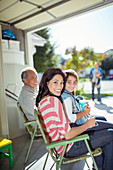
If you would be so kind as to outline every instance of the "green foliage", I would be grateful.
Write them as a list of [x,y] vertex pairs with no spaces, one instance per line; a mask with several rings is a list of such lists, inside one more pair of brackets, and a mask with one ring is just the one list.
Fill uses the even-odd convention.
[[108,70],[113,69],[113,54],[110,55],[102,61],[102,66],[101,66],[103,70],[108,71]]
[[51,44],[49,40],[50,36],[49,29],[45,28],[47,29],[44,29],[40,31],[36,32],[39,35],[47,40],[47,41],[43,47],[36,46],[36,52],[33,56],[34,64],[34,66],[38,73],[39,72],[43,72],[47,69],[51,67],[56,67],[58,66],[58,62],[59,62],[58,58],[55,54],[55,44],[51,45]]
[[101,62],[103,58],[103,56],[98,54],[95,54],[92,48],[85,48],[79,52],[77,50],[76,52],[76,47],[72,47],[74,48],[66,49],[65,54],[67,55],[71,54],[72,58],[66,62],[65,69],[67,69],[71,68],[78,72],[82,69],[85,68],[94,66],[94,62],[96,61],[101,63]]
[[76,50],[76,47],[70,49],[66,49],[65,53],[66,55],[71,54],[72,58],[73,59],[68,60],[65,65],[64,69],[70,69],[70,68],[75,70],[78,71],[78,69],[82,68],[81,67],[79,58],[78,53]]
[[79,95],[81,95],[81,97],[84,92],[83,88],[79,89],[78,88],[75,92],[76,96]]
[[81,95],[81,97],[84,92],[84,79],[80,79],[77,81],[81,82],[81,88],[80,86],[78,90],[78,86],[74,93],[77,95],[75,96],[80,95]]
[[104,79],[108,74],[110,69],[113,69],[113,53],[111,53],[103,58],[105,59],[103,60],[102,61],[101,67],[103,70]]
[[[82,93],[82,95],[86,100],[90,100],[91,98],[91,94],[89,93]],[[112,96],[113,96],[113,93],[101,93],[101,97]],[[95,94],[95,98],[97,98],[97,94]]]
[[85,82],[89,81],[89,78],[79,78],[79,80]]

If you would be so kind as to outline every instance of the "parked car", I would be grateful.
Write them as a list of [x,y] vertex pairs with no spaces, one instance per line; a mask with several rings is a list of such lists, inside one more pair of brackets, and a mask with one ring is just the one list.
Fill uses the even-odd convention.
[[111,69],[110,68],[109,73],[107,77],[107,79],[113,79],[113,69]]

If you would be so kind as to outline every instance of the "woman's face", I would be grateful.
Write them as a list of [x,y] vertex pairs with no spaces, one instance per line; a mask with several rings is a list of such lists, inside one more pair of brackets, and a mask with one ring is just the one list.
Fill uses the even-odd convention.
[[77,80],[74,76],[70,75],[69,75],[67,79],[65,88],[68,92],[72,93],[76,88],[77,84]]
[[53,94],[57,96],[60,96],[61,94],[62,88],[63,90],[64,84],[63,77],[59,74],[58,74],[54,76],[47,84],[49,91]]

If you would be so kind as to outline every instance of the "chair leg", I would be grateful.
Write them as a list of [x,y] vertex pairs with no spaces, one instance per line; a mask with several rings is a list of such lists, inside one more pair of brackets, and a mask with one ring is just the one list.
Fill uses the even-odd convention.
[[92,154],[92,152],[89,146],[87,139],[86,138],[85,142],[89,152],[91,156],[92,160],[94,164],[95,169],[98,170],[98,168],[96,164],[95,160]]
[[86,159],[85,158],[85,162],[89,170],[90,170],[89,164],[88,163]]
[[44,170],[46,165],[49,154],[49,153],[48,151],[45,162],[44,163],[43,170]]
[[13,158],[12,148],[12,144],[10,144],[8,149],[9,153],[9,160],[10,168],[13,168],[14,167]]
[[56,170],[59,170],[59,166],[57,162],[56,165]]
[[[67,145],[64,145],[61,157],[60,156],[60,160],[58,166],[58,170],[59,170],[62,163],[63,158],[66,148]],[[57,167],[57,166],[56,165],[56,167]]]
[[33,135],[31,136],[31,140],[29,148],[27,152],[26,159],[25,157],[25,162],[23,163],[26,163],[28,159],[29,154],[31,149],[34,138],[37,128],[37,127],[36,125]]

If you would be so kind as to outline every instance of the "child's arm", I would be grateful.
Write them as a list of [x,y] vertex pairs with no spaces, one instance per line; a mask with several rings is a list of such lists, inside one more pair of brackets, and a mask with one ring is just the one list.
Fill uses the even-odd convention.
[[72,114],[72,109],[73,111],[72,106],[72,101],[70,97],[69,97],[63,101],[64,103],[65,110],[68,118],[69,123],[75,122],[76,120],[76,114]]
[[76,114],[77,118],[76,117],[76,121],[83,117],[83,116],[88,115],[90,114],[90,110],[89,103],[88,105],[84,107],[84,109]]

